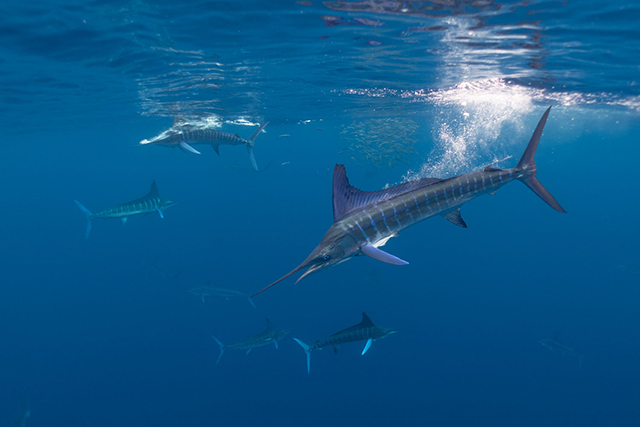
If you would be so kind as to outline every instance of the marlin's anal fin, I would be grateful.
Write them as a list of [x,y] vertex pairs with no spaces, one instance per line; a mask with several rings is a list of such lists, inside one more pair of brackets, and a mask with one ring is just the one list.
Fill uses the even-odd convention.
[[441,215],[443,216],[442,217],[449,221],[455,225],[456,225],[463,228],[467,228],[467,226],[465,222],[461,217],[460,208],[458,208],[454,210]]
[[251,351],[251,349],[247,349],[246,354],[247,356]]
[[401,259],[379,249],[369,244],[364,244],[360,249],[364,254],[374,259],[387,263],[395,265],[405,265],[409,264],[409,263]]
[[341,346],[337,345],[335,346],[333,346],[333,348],[334,354],[338,354],[339,348]]
[[211,145],[214,150],[218,156],[219,155],[220,155],[219,149],[219,145],[212,145],[214,144]]
[[364,348],[361,355],[363,355],[368,351],[371,346],[372,342],[372,339],[368,339]]
[[163,213],[158,207],[157,211],[161,219],[164,219]]
[[126,217],[122,217],[121,220],[123,225],[126,224],[128,218]]
[[181,141],[179,144],[181,148],[182,148],[186,150],[195,154],[202,154],[184,141]]

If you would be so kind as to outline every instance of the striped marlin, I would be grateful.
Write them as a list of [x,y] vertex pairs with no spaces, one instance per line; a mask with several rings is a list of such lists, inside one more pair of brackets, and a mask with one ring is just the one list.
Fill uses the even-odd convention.
[[219,147],[222,145],[245,145],[247,149],[251,163],[255,170],[259,171],[253,152],[254,142],[256,138],[269,123],[268,121],[262,125],[247,139],[242,138],[238,135],[219,131],[214,129],[191,125],[183,122],[176,122],[171,128],[163,132],[150,140],[145,139],[140,142],[140,145],[159,145],[173,147],[179,147],[184,150],[197,154],[202,154],[191,145],[206,144],[211,145],[215,152],[219,155]]
[[163,211],[175,205],[176,202],[166,200],[160,197],[155,180],[153,180],[149,193],[143,197],[126,203],[120,204],[108,209],[102,210],[94,214],[84,207],[81,203],[76,200],[75,202],[87,218],[87,225],[85,238],[88,238],[92,227],[92,220],[97,219],[104,219],[119,218],[125,224],[129,216],[158,212],[161,218],[164,218]]
[[247,298],[250,304],[255,308],[256,307],[253,301],[250,297],[248,293],[242,292],[237,290],[217,287],[212,284],[210,279],[202,284],[189,289],[188,292],[194,295],[200,296],[203,303],[205,302],[205,296],[210,297],[222,297],[228,300],[233,297],[242,297]]
[[369,349],[373,341],[384,338],[389,335],[397,332],[397,329],[382,328],[375,326],[366,313],[362,311],[362,320],[359,324],[352,326],[320,340],[316,341],[313,345],[309,346],[297,338],[293,338],[305,351],[307,355],[307,363],[308,373],[310,373],[310,353],[314,350],[320,350],[325,347],[332,346],[336,355],[341,344],[362,341],[367,341],[361,355],[364,355]]
[[561,343],[557,336],[550,338],[545,338],[538,341],[539,344],[552,351],[559,354],[563,355],[568,355],[577,358],[579,363],[579,367],[582,368],[584,356],[571,348]]
[[278,341],[290,332],[289,331],[276,329],[268,318],[266,318],[267,327],[264,331],[254,336],[244,340],[225,345],[220,342],[213,334],[212,337],[220,347],[220,354],[217,360],[216,364],[218,364],[225,350],[231,349],[242,350],[246,350],[246,354],[249,354],[252,349],[267,345],[273,342],[277,350],[278,348]]
[[298,267],[252,296],[257,295],[304,268],[309,267],[307,271],[299,277],[296,283],[310,274],[346,261],[354,256],[363,254],[388,264],[407,265],[406,261],[378,249],[402,230],[423,220],[438,215],[463,228],[468,228],[460,213],[460,208],[463,204],[484,194],[493,194],[504,185],[513,181],[521,181],[557,212],[566,212],[536,178],[537,171],[534,156],[551,107],[548,108],[540,120],[523,155],[514,169],[498,169],[489,165],[484,170],[443,179],[437,178],[424,178],[404,183],[384,190],[369,192],[359,190],[349,184],[344,165],[335,165],[333,177],[333,210],[334,222],[316,248]]

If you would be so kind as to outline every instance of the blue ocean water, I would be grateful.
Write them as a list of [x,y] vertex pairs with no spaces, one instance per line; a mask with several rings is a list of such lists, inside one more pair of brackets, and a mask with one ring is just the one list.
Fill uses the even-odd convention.
[[[639,151],[640,4],[627,1],[255,1],[5,1],[0,4],[0,122],[3,130],[0,289],[0,424],[37,426],[244,425],[632,426],[639,425],[640,228],[635,217],[640,205],[635,180]],[[447,177],[487,167],[514,167],[546,107],[553,106],[536,157],[539,179],[569,213],[554,212],[522,184],[512,184],[461,208],[468,230],[434,217],[404,231],[384,248],[411,264],[400,267],[361,257],[296,282],[290,278],[254,298],[255,309],[243,298],[202,298],[187,291],[205,282],[251,294],[268,285],[304,261],[332,223],[331,184],[333,165],[345,163],[351,184],[368,191],[420,177]],[[259,123],[271,122],[256,139],[255,154],[261,172],[253,171],[244,147],[221,146],[220,155],[201,145],[201,155],[138,144],[170,128],[174,119],[187,120],[248,138]],[[310,343],[359,322],[364,310],[379,327],[402,328],[361,355],[363,342],[312,353],[311,374],[306,373],[305,353],[291,338]],[[145,195],[154,179],[163,198],[179,202],[164,214],[95,221],[89,239],[84,239],[86,221],[74,199],[95,212]],[[214,335],[226,344],[253,336],[265,329],[265,317],[289,333],[276,347],[226,351],[219,364]],[[576,354],[553,352],[539,342],[551,337]]]

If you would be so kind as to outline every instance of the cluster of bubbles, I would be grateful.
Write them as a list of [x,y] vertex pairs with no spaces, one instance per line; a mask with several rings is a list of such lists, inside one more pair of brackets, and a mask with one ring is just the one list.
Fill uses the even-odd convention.
[[361,121],[355,121],[347,126],[342,124],[341,136],[342,140],[350,144],[343,148],[340,154],[346,154],[357,162],[361,161],[370,166],[377,168],[391,168],[400,163],[408,164],[411,156],[416,153],[415,149],[418,126],[414,120],[407,118],[374,118]]

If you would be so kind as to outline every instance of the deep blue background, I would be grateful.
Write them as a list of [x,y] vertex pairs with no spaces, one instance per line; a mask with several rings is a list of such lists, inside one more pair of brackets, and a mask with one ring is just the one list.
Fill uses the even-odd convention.
[[[220,287],[257,291],[297,266],[317,244],[331,223],[331,177],[334,163],[346,163],[351,184],[370,191],[398,181],[409,169],[418,170],[444,144],[439,137],[440,116],[461,117],[462,106],[430,102],[407,104],[402,97],[385,96],[386,107],[395,104],[420,126],[418,154],[407,163],[372,175],[341,152],[340,127],[374,114],[375,101],[342,100],[356,115],[333,111],[319,99],[317,106],[282,95],[283,110],[300,112],[298,117],[287,117],[274,103],[260,106],[254,121],[273,121],[257,139],[255,151],[259,166],[272,162],[266,173],[252,173],[244,148],[222,147],[220,158],[205,146],[201,157],[161,148],[136,145],[172,125],[166,113],[153,115],[140,100],[133,71],[114,71],[66,58],[48,58],[37,70],[78,85],[52,109],[64,88],[36,81],[16,104],[3,97],[2,207],[0,211],[0,424],[10,424],[19,414],[21,402],[29,402],[31,426],[106,425],[460,425],[507,426],[630,425],[640,424],[639,393],[640,256],[636,172],[639,159],[637,93],[588,91],[587,80],[560,92],[584,96],[585,102],[564,102],[553,89],[527,97],[527,107],[508,118],[519,126],[488,143],[460,172],[482,168],[494,157],[513,156],[499,166],[515,165],[546,105],[554,104],[537,156],[538,177],[569,213],[557,214],[518,182],[462,208],[469,229],[460,229],[439,218],[430,219],[393,238],[384,249],[412,263],[407,267],[387,266],[363,256],[294,284],[291,278],[256,298],[257,310],[242,300],[208,299],[205,304],[186,290],[208,279]],[[408,328],[375,344],[363,358],[360,345],[344,345],[337,356],[329,350],[312,353],[311,375],[306,374],[304,353],[292,336],[309,343],[360,321],[364,309],[378,326]],[[84,241],[85,219],[73,202],[75,198],[94,211],[143,196],[155,178],[161,195],[179,204],[159,216],[132,217],[124,227],[118,220],[95,221],[91,237]],[[279,328],[292,330],[277,351],[270,345],[249,354],[228,350],[217,367],[218,350],[211,333],[227,344],[262,331],[266,316]],[[536,341],[558,333],[564,343],[586,356],[581,370],[576,359],[551,353]],[[0,65],[4,73],[20,80],[17,63],[27,56],[38,63],[47,54],[23,54],[24,46],[7,53]],[[144,264],[154,257],[169,272],[185,271],[176,284]],[[102,73],[113,77],[94,98],[93,75]],[[248,137],[253,128],[225,123],[222,130]],[[489,107],[471,108],[472,117],[493,117]],[[258,85],[271,100],[279,99],[266,82]],[[451,124],[454,133],[466,134],[465,124]],[[187,31],[184,49],[197,49]],[[334,97],[331,83],[322,82],[326,96]],[[181,23],[148,21],[172,29]],[[3,37],[16,37],[5,21]],[[28,12],[14,14],[29,24]],[[78,78],[68,77],[67,69],[77,69]],[[229,114],[242,117],[242,107]],[[125,2],[110,7],[134,7]],[[588,106],[589,95],[599,102]]]

